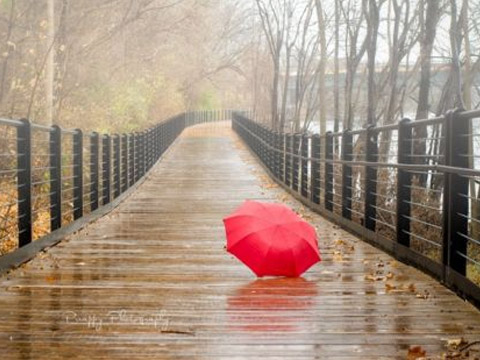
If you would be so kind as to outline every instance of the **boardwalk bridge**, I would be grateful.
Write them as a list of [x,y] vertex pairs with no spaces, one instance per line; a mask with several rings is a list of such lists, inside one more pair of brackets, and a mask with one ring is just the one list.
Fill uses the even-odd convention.
[[[480,117],[480,111],[454,111],[437,118],[319,136],[277,133],[251,120],[249,114],[227,111],[184,113],[139,133],[112,136],[40,126],[26,121],[0,120],[4,143],[0,171],[2,182],[2,241],[11,245],[0,258],[0,359],[75,358],[281,358],[403,358],[424,354],[440,358],[452,345],[461,356],[475,356],[475,341],[480,337],[480,313],[474,305],[480,302],[480,252],[477,171],[475,165],[474,121]],[[323,261],[299,279],[255,279],[247,269],[226,252],[222,218],[246,199],[285,202],[317,228]],[[427,137],[415,135],[422,126]]]

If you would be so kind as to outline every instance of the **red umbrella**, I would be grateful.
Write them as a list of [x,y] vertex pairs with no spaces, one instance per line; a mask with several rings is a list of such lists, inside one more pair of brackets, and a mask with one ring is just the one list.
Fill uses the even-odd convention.
[[248,266],[258,276],[279,276],[298,277],[313,265],[320,261],[320,257],[315,229],[287,207],[280,204],[264,203],[253,201],[246,201],[232,214],[223,220],[225,225],[227,238],[227,250]]

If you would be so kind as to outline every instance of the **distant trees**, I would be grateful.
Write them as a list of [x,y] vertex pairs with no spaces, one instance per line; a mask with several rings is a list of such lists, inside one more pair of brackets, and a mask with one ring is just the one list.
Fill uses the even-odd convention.
[[28,117],[37,122],[48,124],[53,121],[67,126],[80,125],[87,128],[127,130],[190,108],[209,106],[213,103],[238,106],[247,98],[232,78],[241,83],[244,77],[240,64],[249,43],[247,33],[249,25],[244,22],[247,9],[241,1],[197,0],[6,0],[0,3],[0,112],[3,117]]
[[[480,82],[478,54],[480,47],[479,20],[471,14],[480,9],[479,2],[447,0],[337,0],[333,1],[313,0],[256,0],[259,21],[263,24],[265,42],[272,48],[271,52],[274,76],[269,83],[272,95],[270,119],[281,127],[297,129],[296,123],[314,123],[316,131],[340,130],[340,122],[346,128],[356,128],[371,124],[390,124],[405,116],[417,119],[427,118],[433,113],[439,114],[454,106],[478,107],[480,100]],[[299,111],[292,111],[302,95],[297,86],[303,82],[296,79],[309,79],[309,69],[302,67],[302,38],[317,44],[311,58],[317,70],[315,74],[315,86],[310,89],[317,100],[313,110],[304,104]],[[303,10],[315,5],[314,17],[302,16]],[[286,105],[273,98],[288,93]],[[285,39],[289,35],[297,41],[289,48]],[[275,4],[275,12],[267,10],[266,4]],[[425,137],[424,129],[418,129],[416,136]],[[306,29],[303,34],[295,37],[296,29]],[[280,79],[288,79],[288,88]],[[284,18],[274,14],[285,14]],[[426,149],[416,149],[420,153]],[[257,109],[262,105],[256,104]]]

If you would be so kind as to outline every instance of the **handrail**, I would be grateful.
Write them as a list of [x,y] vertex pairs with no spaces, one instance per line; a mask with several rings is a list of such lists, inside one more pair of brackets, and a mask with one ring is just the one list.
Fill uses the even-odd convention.
[[[231,118],[233,110],[206,110],[183,113],[170,118],[142,131],[125,134],[99,134],[95,132],[83,132],[78,129],[65,129],[58,126],[47,126],[33,123],[24,119],[20,120],[0,119],[0,127],[6,129],[10,136],[3,145],[7,151],[0,159],[0,184],[5,185],[13,177],[16,196],[14,200],[12,192],[7,205],[0,203],[0,209],[4,206],[16,207],[15,220],[11,217],[0,230],[0,239],[18,237],[18,249],[30,244],[39,236],[34,236],[36,219],[39,213],[48,213],[49,231],[46,235],[56,232],[66,225],[79,220],[88,213],[93,212],[107,205],[119,197],[142,179],[186,127],[202,123],[227,120]],[[41,207],[36,203],[39,198],[43,200]],[[37,153],[38,146],[43,150]],[[10,165],[8,169],[1,168]],[[1,191],[6,191],[3,185]]]
[[[240,114],[234,114],[232,126],[277,182],[305,204],[351,231],[389,252],[395,257],[418,267],[434,276],[478,305],[480,301],[480,283],[471,276],[472,269],[480,272],[480,220],[472,208],[472,202],[480,202],[477,194],[480,177],[480,169],[472,167],[472,163],[480,154],[472,154],[468,139],[479,134],[472,134],[472,119],[480,117],[480,110],[467,111],[451,110],[443,116],[415,121],[404,119],[398,123],[389,125],[322,135],[279,133],[271,130]],[[414,128],[424,127],[425,138],[415,137]]]

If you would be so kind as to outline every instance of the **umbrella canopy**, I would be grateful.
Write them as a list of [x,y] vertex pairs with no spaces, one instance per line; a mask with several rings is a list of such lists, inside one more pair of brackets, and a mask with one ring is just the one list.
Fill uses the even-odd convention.
[[257,276],[279,276],[298,277],[320,260],[320,257],[315,229],[287,207],[280,204],[264,203],[253,201],[246,201],[232,214],[224,219],[227,239],[227,250],[248,266]]

